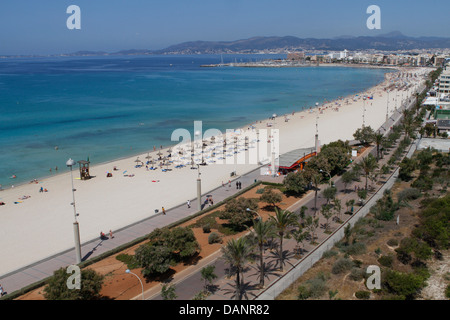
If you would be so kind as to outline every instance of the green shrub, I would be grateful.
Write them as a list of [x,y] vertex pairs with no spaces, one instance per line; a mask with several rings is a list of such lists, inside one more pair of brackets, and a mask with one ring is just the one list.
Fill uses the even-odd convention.
[[450,299],[450,284],[448,285],[447,286],[445,292],[445,296]]
[[383,266],[388,267],[392,267],[393,259],[394,258],[390,255],[386,256],[383,256],[378,259],[378,262]]
[[363,279],[365,275],[365,270],[360,268],[355,268],[355,267],[351,269],[351,274],[350,272],[349,278],[354,281],[359,281]]
[[341,258],[334,263],[332,267],[332,271],[330,271],[334,274],[339,274],[346,271],[350,270],[354,265],[352,261],[350,259],[346,258]]
[[356,293],[355,291],[355,295],[358,299],[362,299],[366,300],[370,298],[370,292],[368,291],[357,291]]
[[385,287],[387,288],[388,292],[397,296],[402,296],[406,299],[413,299],[420,291],[424,287],[425,283],[423,278],[419,275],[388,270],[385,276],[384,283]]
[[322,256],[322,258],[330,258],[339,254],[337,251],[333,250],[329,250],[325,252],[324,252]]
[[220,235],[214,232],[212,233],[208,236],[208,243],[210,244],[217,243],[221,243],[222,241],[222,239]]
[[309,289],[309,296],[312,298],[318,298],[322,296],[326,291],[327,290],[326,281],[325,281],[322,279],[318,278],[314,278],[314,279],[307,281]]
[[397,198],[398,196],[398,202],[402,202],[402,201],[406,202],[412,200],[418,199],[421,195],[421,191],[415,188],[406,188],[398,193]]
[[297,290],[298,290],[298,294],[297,298],[300,300],[305,300],[309,298],[310,297],[309,290],[306,286],[299,286]]
[[205,224],[202,229],[203,229],[204,234],[205,233],[209,233],[211,232],[211,228],[209,224]]
[[341,248],[341,250],[345,253],[349,255],[357,255],[364,254],[366,251],[366,246],[365,244],[360,242],[357,242]]

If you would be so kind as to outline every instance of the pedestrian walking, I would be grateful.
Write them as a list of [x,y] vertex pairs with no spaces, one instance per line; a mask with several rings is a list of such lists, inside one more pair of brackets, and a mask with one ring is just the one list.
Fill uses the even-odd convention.
[[239,182],[236,182],[236,189],[239,189]]
[[113,239],[114,237],[112,231],[112,230],[109,231],[110,237],[110,239]]
[[1,284],[0,285],[0,297],[1,297],[5,294],[7,293],[5,292],[4,291],[4,290]]
[[229,181],[228,184],[229,182],[229,187],[231,187],[231,180],[229,180]]
[[239,189],[241,189],[242,185],[240,181],[239,182]]
[[166,212],[164,207],[162,207],[162,211],[165,216],[166,214]]
[[187,200],[187,207],[190,208],[191,208],[190,201],[191,200]]

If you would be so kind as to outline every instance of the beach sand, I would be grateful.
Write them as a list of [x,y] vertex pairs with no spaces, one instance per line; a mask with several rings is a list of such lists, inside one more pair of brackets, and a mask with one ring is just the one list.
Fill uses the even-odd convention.
[[[171,165],[172,171],[164,172],[160,169],[147,171],[145,166],[135,169],[136,156],[90,167],[90,173],[94,178],[84,181],[79,180],[78,165],[73,170],[76,203],[82,243],[98,238],[100,231],[107,233],[154,215],[155,211],[165,207],[166,211],[196,197],[196,182],[198,171],[191,168],[189,156],[182,160],[187,166],[178,169]],[[2,242],[0,249],[0,276],[70,248],[74,246],[73,231],[74,211],[73,211],[70,173],[64,173],[46,179],[1,191],[0,198],[6,205],[0,207],[0,235]],[[365,103],[365,125],[377,129],[386,121],[387,93],[385,89],[391,87],[389,107],[389,117],[394,113],[396,93],[398,109],[401,97],[414,99],[419,85],[425,82],[424,76],[431,70],[423,68],[403,69],[399,73],[404,76],[397,79],[398,73],[388,73],[384,82],[362,93],[325,103],[321,101],[318,109],[300,111],[287,115],[279,115],[273,120],[261,120],[244,127],[242,131],[252,127],[249,131],[253,134],[249,141],[253,140],[256,129],[279,129],[279,154],[300,148],[314,148],[314,138],[317,119],[319,139],[322,145],[337,140],[353,140],[353,133],[363,124],[363,107]],[[238,176],[242,175],[259,167],[258,161],[244,164],[212,164],[200,167],[203,193],[213,189],[233,178],[229,174],[235,170]],[[267,160],[271,154],[271,147],[269,142],[267,149]],[[158,158],[157,151],[149,152],[153,159]],[[373,100],[362,100],[363,95],[373,96]],[[147,153],[139,155],[139,159],[145,162]],[[406,78],[406,74],[417,74],[418,77]],[[48,192],[38,192],[41,187],[46,188]],[[106,172],[111,172],[114,176],[107,178]],[[168,150],[164,149],[160,151],[166,156]],[[408,89],[401,87],[408,81]],[[19,199],[24,196],[31,196],[26,199]],[[243,146],[243,133],[240,137]]]

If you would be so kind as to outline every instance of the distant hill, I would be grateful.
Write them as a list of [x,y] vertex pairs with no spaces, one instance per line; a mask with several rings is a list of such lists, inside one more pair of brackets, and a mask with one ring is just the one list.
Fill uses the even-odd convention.
[[170,46],[164,49],[152,52],[158,54],[179,53],[187,54],[206,53],[249,53],[264,50],[342,50],[346,49],[351,51],[372,49],[389,51],[436,48],[450,48],[450,38],[428,37],[415,38],[406,36],[399,32],[392,32],[387,34],[375,36],[361,36],[357,37],[347,36],[343,36],[332,39],[300,38],[292,36],[276,37],[256,37],[233,41],[198,41],[186,42]]

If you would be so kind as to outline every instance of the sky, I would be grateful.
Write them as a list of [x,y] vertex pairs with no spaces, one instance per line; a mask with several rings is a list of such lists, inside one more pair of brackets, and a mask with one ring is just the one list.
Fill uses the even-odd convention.
[[[367,36],[399,31],[408,36],[431,36],[450,37],[450,1],[446,0],[369,0],[323,0],[317,1],[289,0],[34,0],[0,0],[0,55],[13,55],[70,53],[84,50],[113,52],[130,49],[145,49],[156,50],[187,41],[230,41],[259,36],[296,36],[302,38],[331,38],[344,35],[357,36]],[[381,11],[381,30],[368,30],[366,22],[370,15],[366,12],[369,5],[377,5]],[[68,30],[66,22],[71,15],[66,12],[70,5],[77,5],[81,11],[81,30]]]

